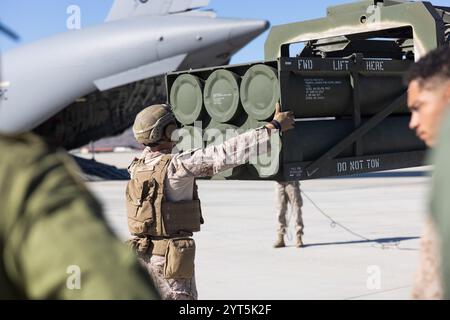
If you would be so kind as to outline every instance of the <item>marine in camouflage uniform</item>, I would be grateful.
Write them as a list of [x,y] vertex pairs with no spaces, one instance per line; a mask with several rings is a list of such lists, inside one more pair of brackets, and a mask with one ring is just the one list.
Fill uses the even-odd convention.
[[284,237],[286,234],[288,226],[287,213],[288,215],[288,203],[290,204],[293,216],[295,220],[296,238],[296,246],[299,248],[303,246],[302,236],[304,228],[302,216],[302,212],[303,200],[301,195],[300,184],[298,181],[283,182],[279,181],[276,184],[276,206],[278,221],[278,238],[274,246],[276,248],[285,247]]
[[[15,136],[5,136],[0,134],[0,299],[158,299],[159,295],[145,271],[139,264],[136,258],[116,237],[107,225],[102,213],[101,207],[77,176],[77,167],[65,153],[57,151],[32,134],[26,134]],[[80,289],[66,286],[71,276],[70,266],[78,266],[80,273]]]
[[[167,276],[167,265],[173,265],[168,256],[168,245],[164,242],[182,236],[189,238],[193,232],[200,231],[197,227],[176,228],[171,232],[166,231],[171,227],[170,219],[174,220],[175,213],[169,209],[185,203],[189,204],[198,199],[195,178],[210,177],[249,161],[255,150],[262,150],[269,151],[271,136],[280,134],[278,128],[283,131],[293,128],[294,122],[293,115],[289,112],[280,113],[278,107],[274,121],[266,126],[248,132],[227,141],[221,145],[213,146],[203,149],[197,149],[174,155],[170,154],[174,144],[170,138],[174,129],[175,119],[168,105],[155,105],[144,110],[137,116],[133,129],[136,139],[147,147],[139,159],[135,159],[129,169],[132,178],[127,190],[128,196],[134,192],[133,182],[139,179],[139,172],[148,174],[147,184],[153,185],[154,178],[163,173],[165,179],[156,179],[156,196],[152,197],[145,196],[146,201],[138,201],[143,209],[147,200],[151,202],[150,210],[156,211],[156,217],[150,225],[146,225],[150,231],[142,232],[140,226],[135,224],[136,219],[144,214],[137,207],[137,212],[129,202],[128,218],[130,231],[136,236],[130,241],[138,252],[142,264],[146,266],[158,287],[163,299],[198,299],[195,281],[195,274],[193,260],[190,264],[192,268],[191,272],[187,272],[184,277]],[[161,223],[162,227],[155,232],[157,223]],[[188,216],[193,213],[185,211],[183,215]],[[191,211],[202,210],[194,206]],[[148,216],[142,220],[152,218]],[[160,190],[163,184],[164,188]]]
[[440,252],[441,244],[436,229],[434,221],[431,217],[428,217],[420,240],[419,261],[419,265],[415,274],[414,279],[412,293],[412,298],[418,300],[439,300],[443,298],[443,294],[441,270],[441,256]]
[[430,52],[411,67],[408,78],[408,105],[412,114],[409,127],[430,147],[436,147],[435,154],[431,162],[436,164],[433,180],[433,189],[431,195],[431,216],[427,216],[426,223],[421,241],[419,266],[413,288],[413,298],[420,299],[435,299],[450,298],[449,287],[450,262],[448,252],[449,244],[449,215],[450,203],[448,202],[450,189],[448,171],[450,131],[447,123],[442,132],[439,145],[436,144],[446,115],[450,110],[450,49],[447,45]]

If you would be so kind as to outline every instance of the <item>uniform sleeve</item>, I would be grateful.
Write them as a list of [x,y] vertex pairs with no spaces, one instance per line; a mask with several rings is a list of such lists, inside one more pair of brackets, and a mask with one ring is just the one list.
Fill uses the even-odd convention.
[[263,127],[248,132],[228,140],[221,144],[216,146],[212,145],[204,149],[198,149],[178,155],[174,157],[168,171],[168,175],[169,179],[177,179],[191,177],[210,177],[222,172],[240,165],[248,163],[252,159],[256,159],[257,155],[265,154],[271,151],[271,137],[280,135],[278,130],[269,130]]
[[65,154],[39,156],[29,161],[12,175],[9,184],[9,205],[10,218],[6,221],[4,253],[5,270],[15,287],[27,298],[36,299],[154,299],[159,298],[149,277],[138,264],[136,257],[115,237],[102,216],[100,206],[74,174],[74,164]]
[[412,293],[412,298],[418,300],[439,300],[443,298],[442,287],[440,252],[440,245],[436,230],[434,223],[430,217],[428,217],[425,226],[420,242],[419,263],[415,276]]
[[431,209],[432,215],[435,220],[437,230],[441,243],[441,247],[440,251],[441,255],[444,296],[445,299],[450,299],[450,218],[450,118],[447,118],[441,133],[441,135],[433,157],[433,161],[435,166],[432,182],[431,199]]

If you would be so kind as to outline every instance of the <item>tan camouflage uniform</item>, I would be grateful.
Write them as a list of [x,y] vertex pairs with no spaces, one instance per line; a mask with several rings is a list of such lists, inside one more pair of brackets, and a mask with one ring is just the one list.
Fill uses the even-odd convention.
[[[165,195],[168,201],[172,202],[187,201],[193,199],[195,179],[199,177],[211,177],[217,174],[245,163],[249,161],[250,157],[254,156],[257,150],[261,153],[270,152],[270,136],[274,134],[279,134],[277,130],[270,130],[263,128],[258,128],[227,141],[223,144],[202,149],[198,149],[174,155],[168,167],[165,185],[166,186]],[[195,281],[195,273],[192,279],[171,280],[163,278],[163,271],[165,258],[160,256],[150,256],[146,255],[140,259],[150,273],[163,298],[176,300],[189,299],[197,299],[197,291]],[[152,152],[150,148],[146,148],[140,158],[145,158],[145,164],[150,166],[155,165],[159,162],[163,154],[159,152]],[[130,174],[133,168],[129,167]]]
[[420,244],[419,266],[415,276],[412,294],[412,299],[423,300],[438,300],[443,299],[443,294],[441,270],[440,251],[440,242],[433,221],[428,217]]
[[292,181],[290,182],[276,182],[276,202],[277,204],[276,208],[278,217],[278,234],[285,235],[288,227],[287,215],[288,203],[290,203],[292,210],[292,214],[295,220],[296,226],[296,236],[302,236],[304,227],[302,217],[302,209],[303,202],[300,189],[300,183],[297,181]]
[[161,295],[163,300],[197,300],[198,297],[195,279],[195,272],[191,279],[164,279],[164,271],[165,257],[155,255],[151,256],[147,254],[140,257],[139,260],[149,273],[154,283]]

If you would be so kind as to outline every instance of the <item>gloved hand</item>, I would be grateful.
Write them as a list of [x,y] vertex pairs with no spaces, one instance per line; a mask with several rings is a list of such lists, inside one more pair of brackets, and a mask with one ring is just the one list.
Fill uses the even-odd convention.
[[284,132],[294,128],[295,122],[294,116],[293,112],[290,111],[286,112],[281,112],[281,108],[279,103],[276,104],[276,108],[275,115],[273,121],[266,126],[267,128],[272,129],[278,129]]

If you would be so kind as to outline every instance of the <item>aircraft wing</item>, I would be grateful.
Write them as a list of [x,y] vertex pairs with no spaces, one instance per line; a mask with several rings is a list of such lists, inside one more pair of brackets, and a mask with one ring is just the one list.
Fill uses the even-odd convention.
[[188,54],[181,54],[176,56],[161,60],[136,68],[123,72],[101,79],[94,81],[94,83],[99,91],[104,91],[137,81],[143,80],[147,78],[152,78],[166,73],[177,69],[184,60]]
[[167,101],[163,74],[171,71],[202,68],[226,64],[236,52],[270,26],[266,20],[254,20],[215,18],[214,12],[192,10],[199,6],[208,4],[208,1],[174,0],[115,0],[109,18],[110,22],[57,35],[10,50],[2,56],[2,70],[4,83],[0,83],[0,131],[11,133],[33,130],[59,146],[69,149],[76,148],[103,137],[115,135],[130,127],[137,113],[146,106]]
[[150,15],[164,15],[180,13],[204,7],[208,5],[210,1],[208,0],[132,0],[116,0],[113,5],[106,20],[107,21],[112,21],[126,19],[132,17]]

